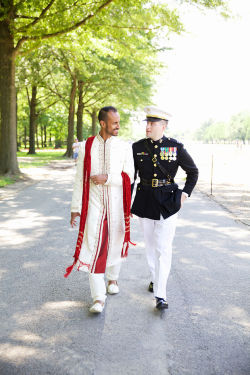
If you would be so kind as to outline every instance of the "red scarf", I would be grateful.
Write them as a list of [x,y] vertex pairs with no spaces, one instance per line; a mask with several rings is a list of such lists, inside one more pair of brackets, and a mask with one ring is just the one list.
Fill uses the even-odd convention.
[[[82,206],[79,230],[76,246],[74,257],[74,261],[72,265],[67,268],[64,277],[67,278],[73,269],[79,257],[83,240],[84,233],[87,215],[88,211],[89,195],[90,177],[91,165],[91,149],[95,136],[94,136],[87,139],[85,147],[85,152],[83,174],[83,183]],[[121,257],[127,257],[128,253],[129,243],[133,244],[130,240],[130,218],[131,196],[131,188],[130,179],[127,173],[122,172],[123,188],[123,205],[124,211],[125,229],[125,233],[123,245],[121,253]]]

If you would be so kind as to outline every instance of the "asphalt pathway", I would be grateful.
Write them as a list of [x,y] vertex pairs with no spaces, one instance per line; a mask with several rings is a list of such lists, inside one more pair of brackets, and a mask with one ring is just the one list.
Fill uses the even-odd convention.
[[42,180],[26,187],[0,201],[0,317],[1,321],[0,340],[0,375],[7,375],[131,375],[250,375],[250,271],[249,228],[237,222],[216,203],[196,191],[186,203],[180,214],[174,245],[173,263],[168,285],[169,309],[162,314],[154,309],[154,299],[147,289],[149,274],[145,259],[143,238],[136,217],[132,221],[132,238],[137,244],[136,248],[131,248],[128,259],[123,265],[119,282],[120,294],[108,297],[105,310],[100,316],[92,315],[87,311],[91,303],[87,274],[74,271],[67,280],[63,276],[65,269],[71,263],[77,231],[69,228],[69,216],[74,168],[63,169],[59,167],[47,172]]

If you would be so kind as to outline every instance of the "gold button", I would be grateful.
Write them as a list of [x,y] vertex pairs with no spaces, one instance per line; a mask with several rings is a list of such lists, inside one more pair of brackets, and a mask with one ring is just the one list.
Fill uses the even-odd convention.
[[156,175],[158,174],[154,174],[154,177],[158,176]]
[[141,163],[143,160],[144,159],[140,159]]
[[158,148],[158,145],[156,145],[153,147]]
[[158,164],[154,164],[154,167],[158,166],[156,165]]
[[157,157],[157,154],[154,154],[154,157]]

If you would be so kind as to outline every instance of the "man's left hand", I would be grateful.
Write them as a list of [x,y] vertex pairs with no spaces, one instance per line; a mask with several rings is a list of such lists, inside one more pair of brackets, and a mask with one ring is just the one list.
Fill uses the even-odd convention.
[[103,174],[99,175],[95,175],[90,177],[90,178],[95,185],[104,185],[106,182],[108,178],[108,175],[106,174]]
[[184,202],[187,198],[187,196],[183,193],[182,192],[181,199],[181,208]]

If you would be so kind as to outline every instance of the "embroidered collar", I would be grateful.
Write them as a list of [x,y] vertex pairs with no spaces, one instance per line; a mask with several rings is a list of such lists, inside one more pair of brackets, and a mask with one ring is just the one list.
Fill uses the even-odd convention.
[[113,137],[114,136],[112,136],[105,141],[104,140],[99,133],[96,135],[96,138],[102,143],[106,143],[106,144],[110,142],[111,142],[111,141]]

